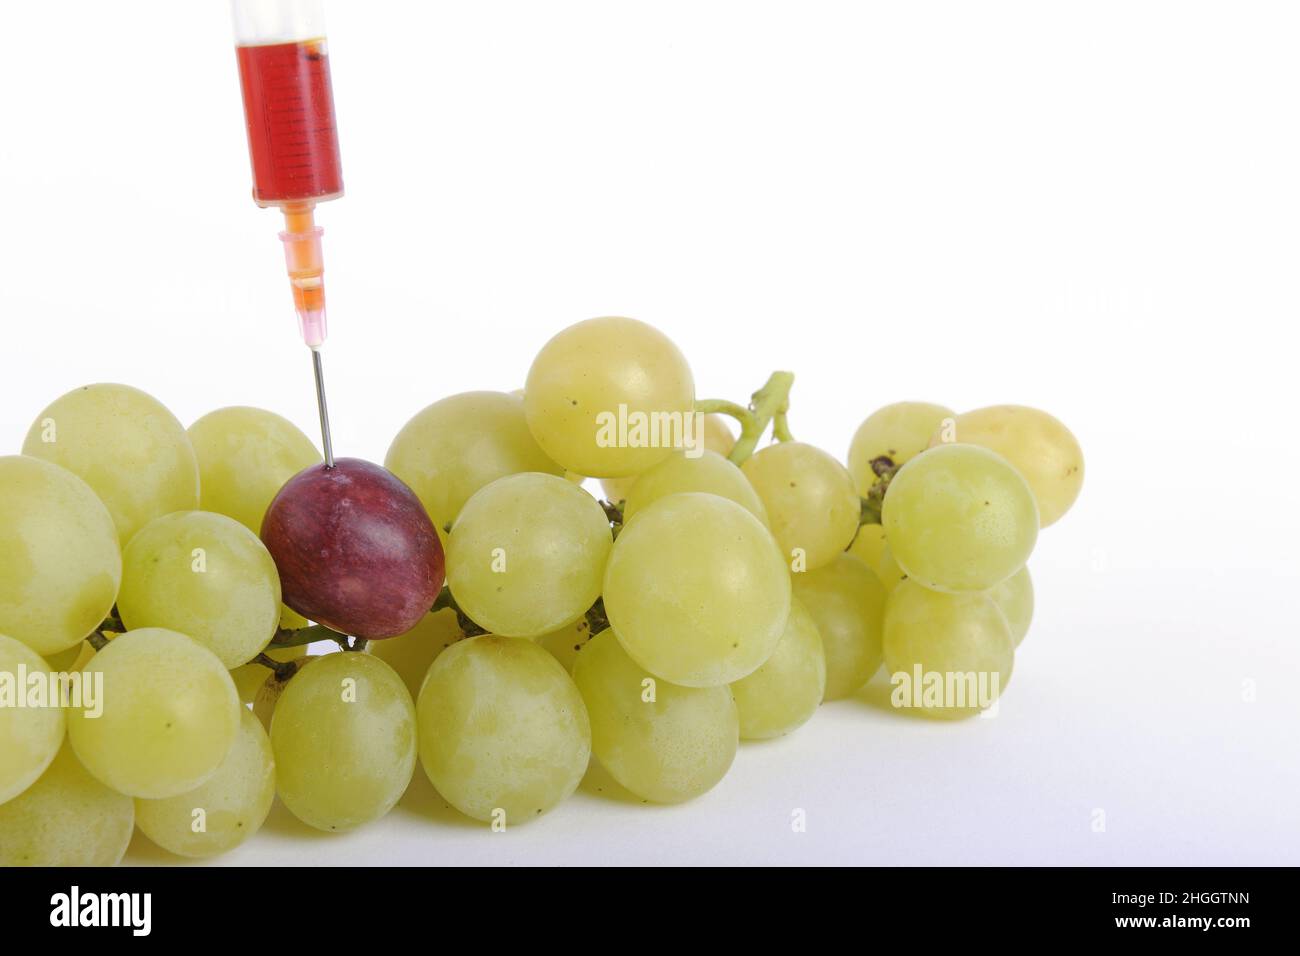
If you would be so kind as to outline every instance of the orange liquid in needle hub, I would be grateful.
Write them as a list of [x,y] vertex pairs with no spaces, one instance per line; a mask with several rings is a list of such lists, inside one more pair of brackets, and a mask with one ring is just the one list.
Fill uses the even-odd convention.
[[285,247],[286,265],[303,338],[309,347],[316,349],[322,345],[327,334],[323,277],[324,268],[321,241],[322,230],[314,224],[312,204],[294,204],[283,206],[286,228],[280,235]]

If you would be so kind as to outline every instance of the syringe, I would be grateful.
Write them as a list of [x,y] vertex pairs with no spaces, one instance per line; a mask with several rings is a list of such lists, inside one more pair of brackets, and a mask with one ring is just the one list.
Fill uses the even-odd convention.
[[284,213],[285,229],[280,233],[301,334],[312,353],[325,463],[330,468],[334,462],[320,351],[327,335],[321,238],[323,230],[314,223],[314,205],[343,195],[343,185],[321,0],[232,0],[236,45],[253,177],[253,197],[259,206],[279,206]]

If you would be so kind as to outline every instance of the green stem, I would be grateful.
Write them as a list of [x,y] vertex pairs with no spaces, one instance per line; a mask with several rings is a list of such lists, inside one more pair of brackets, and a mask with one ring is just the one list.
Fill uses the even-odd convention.
[[348,640],[347,636],[322,625],[313,625],[297,629],[279,629],[267,649],[281,649],[302,646],[324,640],[332,640],[339,644],[346,649]]
[[787,411],[783,410],[775,414],[773,421],[773,434],[776,440],[782,442],[791,442],[795,440],[789,429],[787,419]]
[[742,432],[729,457],[734,464],[740,465],[752,455],[760,440],[775,416],[788,413],[789,393],[794,381],[794,373],[777,371],[773,373],[766,384],[753,395],[750,407],[750,420],[742,423]]
[[738,421],[743,429],[753,425],[753,414],[749,409],[730,401],[718,399],[708,399],[695,402],[695,411],[704,414],[722,414],[730,416]]
[[109,640],[100,630],[96,630],[89,635],[86,639],[97,653],[109,644]]

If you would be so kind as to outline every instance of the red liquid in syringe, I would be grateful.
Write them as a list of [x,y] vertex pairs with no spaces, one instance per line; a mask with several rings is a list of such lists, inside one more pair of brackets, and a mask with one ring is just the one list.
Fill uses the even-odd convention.
[[306,41],[236,47],[244,102],[253,179],[253,197],[260,205],[278,205],[306,201],[314,202],[335,198],[343,193],[338,141],[327,53],[324,39]]

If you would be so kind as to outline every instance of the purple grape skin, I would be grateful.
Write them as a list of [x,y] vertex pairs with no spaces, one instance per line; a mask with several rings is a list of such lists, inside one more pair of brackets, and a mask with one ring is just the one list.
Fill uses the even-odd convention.
[[269,506],[260,535],[279,569],[284,603],[302,616],[337,631],[365,639],[386,639],[408,632],[429,611],[445,580],[445,562],[442,546],[431,520],[410,488],[384,468],[360,459],[338,459],[331,469],[322,464],[309,467],[288,481]]

